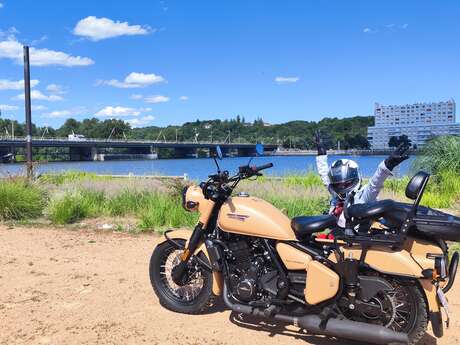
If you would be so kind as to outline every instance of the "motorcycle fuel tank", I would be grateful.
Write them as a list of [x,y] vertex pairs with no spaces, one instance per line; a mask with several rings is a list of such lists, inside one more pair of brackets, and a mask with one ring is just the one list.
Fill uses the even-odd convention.
[[250,236],[267,238],[287,241],[297,239],[291,227],[291,223],[290,219],[274,206],[263,200],[255,197],[241,196],[236,197],[228,198],[226,202],[221,207],[218,218],[218,224],[221,229],[227,232]]

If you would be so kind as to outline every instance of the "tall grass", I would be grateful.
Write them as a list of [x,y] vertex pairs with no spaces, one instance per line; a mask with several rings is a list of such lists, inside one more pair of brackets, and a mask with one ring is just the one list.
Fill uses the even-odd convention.
[[28,183],[26,180],[20,179],[13,180],[11,179],[0,181],[0,220],[17,220],[30,219],[38,217],[41,215],[46,203],[46,193],[33,183]]
[[302,186],[306,188],[308,188],[318,186],[322,186],[323,184],[321,179],[319,175],[311,171],[307,173],[302,175],[292,175],[288,176],[284,179],[284,183],[289,186],[296,186],[294,185]]
[[442,172],[449,171],[460,175],[460,137],[456,136],[439,136],[432,140],[424,147],[420,156],[419,155],[414,163],[414,169],[427,171],[437,175]]

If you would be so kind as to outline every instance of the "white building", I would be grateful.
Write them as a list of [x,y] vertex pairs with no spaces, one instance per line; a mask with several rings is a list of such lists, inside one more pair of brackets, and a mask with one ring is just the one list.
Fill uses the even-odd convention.
[[421,103],[401,105],[383,105],[375,103],[374,113],[375,125],[368,128],[368,139],[373,149],[384,149],[389,147],[388,144],[390,137],[395,136],[407,135],[413,144],[419,147],[424,145],[427,140],[435,136],[444,135],[460,135],[460,124],[456,124],[456,105],[454,100],[450,100],[445,102]]

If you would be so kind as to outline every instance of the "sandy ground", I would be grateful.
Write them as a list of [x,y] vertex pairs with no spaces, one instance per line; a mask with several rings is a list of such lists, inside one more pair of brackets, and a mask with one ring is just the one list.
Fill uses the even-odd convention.
[[[152,250],[159,238],[152,235],[135,236],[121,233],[20,228],[10,229],[0,225],[0,344],[183,344],[238,344],[263,345],[279,344],[352,345],[344,340],[336,340],[296,333],[294,328],[271,325],[254,320],[241,320],[219,303],[205,315],[191,316],[173,313],[161,307],[151,288],[148,275],[148,263]],[[460,337],[460,284],[458,280],[449,296],[453,316],[450,327],[442,340],[437,340],[427,333],[422,343],[426,345],[459,343]]]

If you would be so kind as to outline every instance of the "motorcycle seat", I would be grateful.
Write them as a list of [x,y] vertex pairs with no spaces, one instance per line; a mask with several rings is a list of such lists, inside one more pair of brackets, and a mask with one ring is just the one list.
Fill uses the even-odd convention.
[[319,232],[331,227],[336,226],[337,220],[335,216],[329,215],[323,215],[319,216],[301,216],[293,218],[291,222],[291,226],[295,233],[298,238],[303,238],[309,236],[314,233]]
[[397,207],[396,203],[392,200],[386,199],[388,200],[380,200],[367,203],[363,204],[357,204],[351,205],[348,209],[348,215],[353,218],[360,219],[376,219],[382,217],[387,214],[395,210]]

